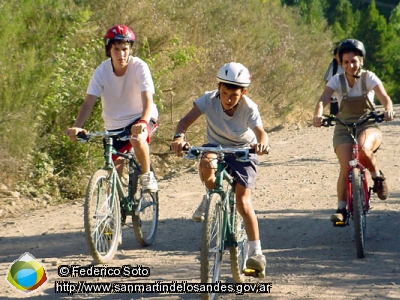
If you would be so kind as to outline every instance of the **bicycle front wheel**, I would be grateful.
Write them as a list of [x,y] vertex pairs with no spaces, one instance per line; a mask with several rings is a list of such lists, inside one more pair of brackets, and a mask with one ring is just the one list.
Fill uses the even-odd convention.
[[[220,194],[212,193],[210,197],[206,210],[202,233],[201,252],[201,283],[216,283],[219,279],[221,271],[223,251],[224,251],[223,236],[222,229],[223,231],[223,220],[222,199]],[[217,293],[204,294],[201,293],[202,299],[216,299]]]
[[159,206],[158,192],[153,193],[143,192],[139,189],[138,184],[139,172],[134,172],[133,185],[135,187],[134,194],[136,194],[138,206],[133,208],[135,209],[132,216],[133,226],[134,232],[137,239],[140,244],[145,247],[151,245],[154,241],[156,236],[156,232],[158,224]]
[[354,227],[355,233],[354,237],[357,251],[357,257],[362,259],[365,255],[365,246],[366,224],[366,213],[364,209],[365,197],[359,169],[355,168],[352,171],[352,181],[353,207]]
[[236,220],[234,236],[237,243],[236,247],[230,247],[231,273],[232,271],[233,278],[236,283],[240,283],[244,282],[245,276],[243,272],[248,255],[248,240],[247,235],[242,217],[236,212],[235,220]]
[[108,171],[104,170],[97,170],[90,179],[86,193],[84,209],[84,224],[86,241],[91,255],[96,263],[101,264],[105,264],[109,262],[113,259],[118,246],[118,241],[120,233],[121,224],[120,217],[120,208],[117,195],[112,193],[112,182]]

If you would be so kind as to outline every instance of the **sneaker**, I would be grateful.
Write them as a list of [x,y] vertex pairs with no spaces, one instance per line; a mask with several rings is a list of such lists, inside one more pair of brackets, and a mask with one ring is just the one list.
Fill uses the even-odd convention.
[[202,222],[204,219],[207,202],[207,197],[208,196],[204,195],[202,200],[200,204],[193,214],[192,219],[197,222]]
[[158,191],[158,185],[153,172],[149,172],[141,175],[141,182],[142,190],[144,191],[148,191],[152,193]]
[[254,254],[248,258],[246,262],[246,268],[256,270],[262,273],[264,272],[266,265],[266,259],[264,255],[260,254]]
[[341,208],[343,209],[337,209],[335,213],[336,214],[331,215],[331,216],[330,220],[335,223],[338,222],[345,222],[347,218],[347,212],[346,208]]
[[389,194],[388,185],[387,187],[386,179],[383,173],[381,171],[381,176],[380,176],[373,178],[374,184],[373,189],[372,187],[373,192],[377,193],[379,199],[381,200],[385,200],[388,198]]

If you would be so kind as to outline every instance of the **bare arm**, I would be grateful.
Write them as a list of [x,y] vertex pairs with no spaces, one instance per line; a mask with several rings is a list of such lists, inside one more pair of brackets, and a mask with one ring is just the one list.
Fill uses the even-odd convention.
[[[192,109],[179,121],[176,128],[175,133],[185,133],[190,126],[200,117],[202,113],[196,104],[194,104]],[[184,137],[179,137],[181,138],[174,139],[171,144],[171,149],[175,152],[177,156],[182,156],[182,148],[187,144],[188,144],[184,139]]]
[[394,119],[393,104],[391,98],[388,96],[386,91],[383,85],[379,84],[380,85],[375,86],[373,90],[375,91],[376,96],[381,104],[383,105],[385,112],[385,119],[386,121],[390,121]]
[[[151,92],[149,91],[143,91],[145,92],[141,92],[141,98],[143,106],[143,110],[141,118],[141,120],[145,120],[148,123],[150,120],[150,116],[151,106],[153,103],[153,96]],[[145,131],[147,128],[146,124],[142,123],[134,124],[131,128],[131,134],[134,135],[138,135]]]
[[255,150],[258,155],[262,155],[268,153],[269,151],[269,139],[268,134],[267,134],[262,126],[255,126],[257,127],[253,128],[253,132],[255,133],[257,139],[257,143],[254,147]]
[[97,96],[87,94],[83,103],[79,111],[75,122],[73,126],[73,127],[67,129],[67,134],[71,141],[76,141],[76,135],[80,132],[84,131],[82,128],[84,124],[90,116],[92,112],[97,99]]
[[317,103],[315,109],[313,121],[313,125],[316,127],[320,127],[321,125],[323,112],[326,105],[330,103],[332,94],[333,94],[334,90],[331,88],[327,86],[325,86],[324,90]]

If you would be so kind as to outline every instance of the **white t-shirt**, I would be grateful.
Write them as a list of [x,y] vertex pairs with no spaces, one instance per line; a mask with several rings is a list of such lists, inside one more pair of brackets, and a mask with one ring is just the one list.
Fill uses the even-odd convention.
[[252,129],[258,126],[262,126],[262,122],[258,108],[258,106],[249,98],[245,95],[243,95],[233,116],[229,116],[223,112],[223,109],[218,94],[218,90],[206,92],[206,93],[194,101],[194,102],[205,116],[207,125],[206,134],[207,142],[216,145],[224,147],[245,147],[258,142]]
[[[111,130],[123,128],[142,116],[143,109],[143,105],[141,97],[141,92],[148,91],[154,94],[155,90],[154,85],[149,67],[144,61],[137,57],[130,56],[126,72],[123,76],[116,76],[113,71],[111,58],[102,62],[95,70],[88,86],[87,93],[101,98],[102,104],[102,116],[104,120],[106,129]],[[158,111],[154,102],[151,108],[151,118],[158,119]]]
[[[375,93],[373,90],[377,85],[382,84],[381,80],[371,71],[363,71],[367,73],[366,80],[366,86],[368,93],[368,99],[374,107],[374,97]],[[332,77],[327,84],[328,87],[332,88],[335,92],[337,96],[339,107],[341,102],[343,98],[341,85],[340,81],[339,74]],[[349,86],[347,79],[345,80],[348,97],[362,96],[362,83],[361,78],[358,78],[354,86],[352,87]]]

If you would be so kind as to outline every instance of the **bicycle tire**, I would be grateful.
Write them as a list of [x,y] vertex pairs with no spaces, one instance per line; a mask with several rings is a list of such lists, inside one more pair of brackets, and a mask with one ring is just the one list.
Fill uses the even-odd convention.
[[363,258],[365,255],[365,246],[366,224],[366,214],[364,210],[364,200],[365,202],[363,188],[359,169],[355,168],[352,171],[352,188],[353,202],[352,200],[353,206],[354,230],[354,236],[358,258]]
[[[224,247],[222,239],[223,221],[223,217],[222,200],[221,195],[217,193],[212,193],[207,204],[204,222],[202,231],[201,248],[201,283],[216,283],[220,277]],[[216,293],[202,293],[201,296],[202,300],[216,299],[218,294]]]
[[89,251],[94,260],[98,264],[105,264],[111,261],[114,257],[117,250],[121,226],[119,201],[117,195],[109,194],[112,190],[109,172],[105,170],[97,170],[92,176],[89,182],[86,193],[84,208],[84,218],[85,236]]
[[236,220],[234,236],[238,246],[233,247],[233,246],[229,248],[230,252],[231,270],[235,283],[243,283],[245,280],[245,276],[243,272],[247,258],[248,254],[248,240],[247,235],[242,217],[235,211],[236,216]]
[[133,227],[135,235],[138,241],[142,246],[146,247],[152,245],[154,242],[158,225],[159,209],[159,203],[158,192],[152,193],[143,193],[139,188],[139,177],[141,173],[138,169],[133,174],[133,195],[136,195],[137,199],[139,199],[141,207],[137,216],[133,211],[132,217]]

